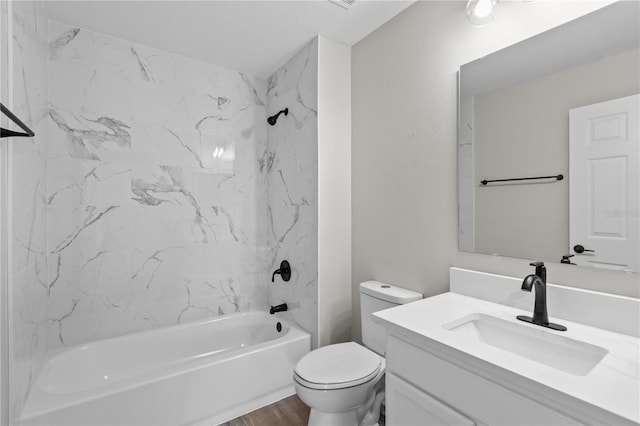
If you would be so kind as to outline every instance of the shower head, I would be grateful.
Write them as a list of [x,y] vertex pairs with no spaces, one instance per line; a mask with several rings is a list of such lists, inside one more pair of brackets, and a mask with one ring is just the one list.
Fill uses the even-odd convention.
[[286,117],[288,114],[288,108],[285,108],[285,109],[272,116],[267,118],[268,124],[271,124],[269,125],[273,126],[275,125],[280,114],[284,114]]

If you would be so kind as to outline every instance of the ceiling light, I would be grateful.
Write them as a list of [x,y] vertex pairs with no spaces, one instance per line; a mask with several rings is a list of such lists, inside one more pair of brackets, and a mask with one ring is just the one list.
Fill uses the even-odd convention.
[[466,9],[466,15],[469,22],[476,27],[482,27],[490,23],[494,20],[493,11],[494,6],[498,0],[469,0]]

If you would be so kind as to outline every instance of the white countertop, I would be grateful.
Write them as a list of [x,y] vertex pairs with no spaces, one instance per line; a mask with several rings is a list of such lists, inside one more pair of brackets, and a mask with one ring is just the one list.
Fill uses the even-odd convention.
[[[634,422],[640,423],[640,339],[635,337],[601,329],[550,316],[549,321],[567,326],[568,330],[563,332],[553,330],[517,320],[516,315],[532,315],[532,311],[527,311],[455,293],[446,293],[419,301],[374,313],[374,320],[384,325],[391,333],[399,328],[410,332],[431,345],[435,343],[461,352],[543,385]],[[555,334],[605,348],[609,352],[593,369],[583,376],[572,374],[534,361],[535,355],[530,359],[463,336],[442,326],[477,312],[516,323],[520,326]]]

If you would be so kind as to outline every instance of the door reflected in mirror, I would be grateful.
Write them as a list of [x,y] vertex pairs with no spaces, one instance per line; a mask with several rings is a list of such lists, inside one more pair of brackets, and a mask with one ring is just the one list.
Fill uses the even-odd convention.
[[[638,108],[640,101],[640,5],[636,2],[619,2],[460,67],[458,171],[459,211],[459,249],[464,251],[620,270],[640,271],[640,172]],[[548,177],[543,179],[522,179],[532,177]]]

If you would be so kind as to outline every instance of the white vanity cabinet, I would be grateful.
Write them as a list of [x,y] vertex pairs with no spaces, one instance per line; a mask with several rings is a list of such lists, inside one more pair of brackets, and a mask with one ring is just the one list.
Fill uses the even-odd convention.
[[393,425],[451,425],[472,426],[476,423],[428,394],[422,390],[410,384],[392,373],[386,373],[386,424]]
[[[568,328],[563,332],[517,320],[517,316],[529,314],[535,301],[531,298],[522,301],[521,279],[452,268],[450,292],[374,313],[372,318],[386,329],[386,417],[388,426],[431,425],[635,425],[640,426],[640,300],[547,284],[550,313],[562,313],[563,317],[549,317]],[[509,304],[526,304],[526,310]]]
[[426,350],[415,346],[393,336],[389,336],[387,341],[386,410],[386,424],[390,426],[471,425],[576,425],[583,423],[522,395],[477,375]]

